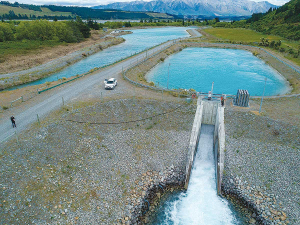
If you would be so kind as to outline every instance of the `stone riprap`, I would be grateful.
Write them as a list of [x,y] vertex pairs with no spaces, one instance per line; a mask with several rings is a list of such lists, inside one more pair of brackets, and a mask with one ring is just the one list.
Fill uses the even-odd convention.
[[300,149],[300,129],[290,124],[268,118],[268,117],[255,115],[250,112],[235,112],[228,109],[225,113],[226,144],[225,161],[225,166],[222,189],[225,196],[235,198],[239,200],[241,204],[248,208],[252,209],[252,223],[267,224],[300,224],[300,214],[299,201],[300,203],[299,174],[300,168],[299,163],[300,157],[299,153]]

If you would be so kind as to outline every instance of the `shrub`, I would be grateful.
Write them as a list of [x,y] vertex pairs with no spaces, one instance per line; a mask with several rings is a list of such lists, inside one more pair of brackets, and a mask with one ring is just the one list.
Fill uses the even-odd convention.
[[172,94],[174,97],[178,97],[178,93],[176,92],[172,92]]
[[151,86],[155,86],[154,82],[150,82],[149,85]]
[[292,48],[289,48],[288,51],[289,54],[294,54],[295,53]]
[[3,111],[4,110],[6,110],[10,107],[4,106],[2,106]]

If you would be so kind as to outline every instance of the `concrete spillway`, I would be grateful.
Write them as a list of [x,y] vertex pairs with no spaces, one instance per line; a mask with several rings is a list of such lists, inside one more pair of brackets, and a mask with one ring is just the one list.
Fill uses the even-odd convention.
[[239,224],[239,220],[235,214],[231,209],[227,201],[223,199],[217,194],[215,160],[213,148],[214,144],[214,137],[215,125],[202,125],[197,152],[195,156],[187,192],[179,194],[179,196],[166,203],[164,215],[160,215],[164,218],[157,224],[182,224],[187,225],[191,224],[204,225],[210,224],[211,225],[234,225]]
[[209,101],[198,98],[197,109],[190,139],[189,151],[186,169],[186,185],[187,191],[173,196],[164,204],[163,209],[158,218],[155,224],[170,224],[187,225],[191,224],[204,225],[232,225],[240,224],[241,220],[232,208],[231,204],[220,196],[220,192],[224,162],[225,135],[224,122],[224,108],[220,106],[219,101]]

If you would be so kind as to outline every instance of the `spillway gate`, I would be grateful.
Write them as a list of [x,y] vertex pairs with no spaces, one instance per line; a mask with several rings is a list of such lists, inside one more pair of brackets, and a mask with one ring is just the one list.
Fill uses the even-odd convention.
[[197,108],[193,125],[188,150],[188,154],[186,168],[186,173],[185,188],[187,189],[188,187],[191,171],[198,146],[201,129],[202,124],[214,125],[214,139],[213,147],[215,162],[216,169],[217,191],[220,196],[221,194],[221,188],[222,178],[224,167],[224,161],[225,139],[224,112],[224,107],[221,106],[220,100],[208,100],[200,96],[198,97],[197,104]]

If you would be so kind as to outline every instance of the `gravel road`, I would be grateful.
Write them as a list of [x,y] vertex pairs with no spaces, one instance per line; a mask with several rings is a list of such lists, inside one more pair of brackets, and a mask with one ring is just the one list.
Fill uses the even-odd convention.
[[[65,104],[76,98],[81,94],[86,94],[91,90],[104,90],[102,81],[106,78],[114,77],[121,81],[121,74],[122,70],[127,68],[141,60],[148,56],[161,49],[172,44],[174,41],[169,41],[159,46],[135,56],[129,59],[112,66],[102,71],[98,72],[94,74],[51,91],[41,94],[40,98],[35,100],[27,105],[17,109],[12,109],[7,112],[7,118],[0,120],[0,143],[6,140],[16,133],[15,131],[19,132],[25,129],[32,123],[37,121],[37,113],[39,118],[43,118],[50,112],[62,106],[62,97]],[[17,125],[17,129],[12,129],[11,124],[9,120],[9,114],[13,114],[16,119]],[[125,93],[128,90],[121,87],[123,85],[119,85],[116,91]],[[108,91],[103,92],[104,96],[111,93]],[[131,87],[128,91],[132,91]],[[92,89],[96,87],[98,89]]]

